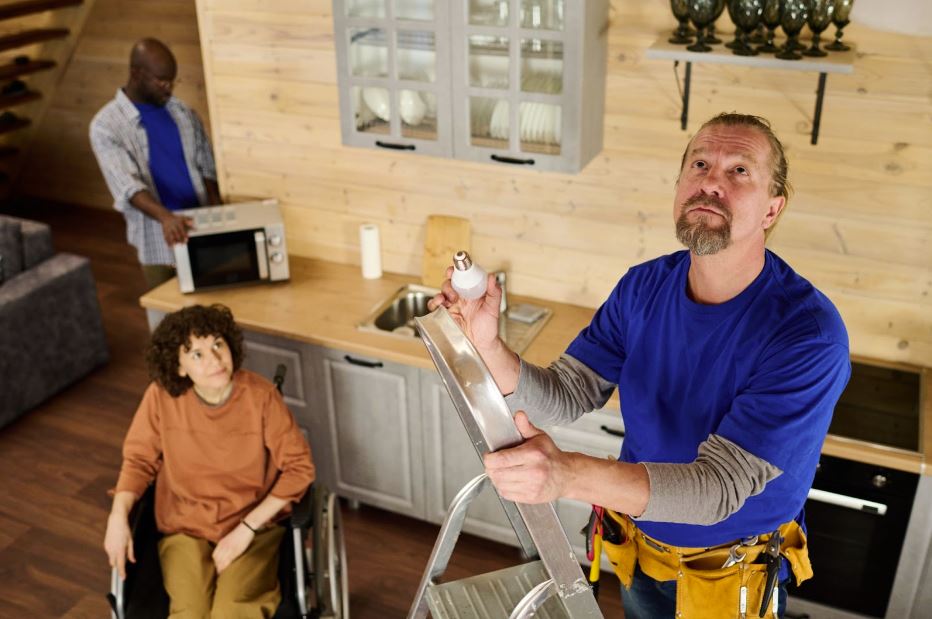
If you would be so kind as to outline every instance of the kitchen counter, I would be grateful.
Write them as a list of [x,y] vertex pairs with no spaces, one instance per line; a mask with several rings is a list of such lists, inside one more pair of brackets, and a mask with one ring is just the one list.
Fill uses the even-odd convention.
[[[287,282],[216,290],[184,295],[180,292],[176,280],[171,280],[141,296],[140,303],[145,308],[171,312],[187,305],[221,303],[230,307],[238,323],[247,329],[427,369],[434,367],[420,339],[360,331],[356,326],[374,309],[403,285],[420,282],[413,276],[385,273],[381,279],[369,280],[363,279],[357,266],[292,256],[290,260],[291,280]],[[522,356],[528,362],[545,366],[558,357],[569,343],[592,318],[593,309],[509,294],[509,303],[528,302],[550,308],[554,314]],[[829,435],[822,448],[825,454],[917,473],[932,474],[932,467],[927,466],[923,454],[867,442]],[[926,395],[922,412],[923,452],[932,455],[932,397]],[[930,370],[922,371],[925,393],[929,395]],[[619,409],[617,391],[606,406]]]

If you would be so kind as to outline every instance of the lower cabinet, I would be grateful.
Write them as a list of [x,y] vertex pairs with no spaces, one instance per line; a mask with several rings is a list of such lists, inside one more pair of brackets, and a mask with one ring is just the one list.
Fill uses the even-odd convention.
[[330,349],[321,349],[318,369],[322,389],[319,394],[320,414],[326,417],[333,459],[334,479],[333,488],[339,495],[420,519],[425,519],[424,484],[425,467],[423,453],[418,369],[407,366]]
[[[451,501],[467,482],[483,472],[481,460],[464,427],[449,395],[436,372],[421,370],[421,386],[425,457],[424,466],[426,473],[427,519],[438,524],[444,519]],[[464,525],[464,531],[507,544],[517,545],[515,534],[505,514],[498,496],[489,485],[470,505]]]

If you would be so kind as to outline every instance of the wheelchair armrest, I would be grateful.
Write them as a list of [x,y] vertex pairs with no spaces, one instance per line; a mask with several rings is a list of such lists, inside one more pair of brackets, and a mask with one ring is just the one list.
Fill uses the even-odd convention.
[[292,504],[292,511],[289,526],[293,529],[301,528],[305,529],[311,526],[314,514],[314,507],[315,485],[312,483],[307,489],[302,497],[296,502]]

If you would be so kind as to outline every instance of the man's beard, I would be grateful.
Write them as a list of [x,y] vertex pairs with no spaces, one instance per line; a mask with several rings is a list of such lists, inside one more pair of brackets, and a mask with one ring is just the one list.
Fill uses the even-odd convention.
[[[697,194],[686,201],[683,205],[683,210],[676,223],[676,238],[693,253],[700,256],[714,254],[725,249],[730,245],[731,229],[731,215],[727,206],[716,196]],[[723,216],[723,223],[716,227],[709,225],[709,218],[717,216],[710,214],[700,213],[696,221],[692,223],[688,220],[689,208],[698,205],[705,205],[715,207]]]

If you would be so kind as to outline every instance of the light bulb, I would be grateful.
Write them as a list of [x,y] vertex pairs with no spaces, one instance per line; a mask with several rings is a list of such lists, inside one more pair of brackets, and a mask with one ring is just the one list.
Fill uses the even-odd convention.
[[488,280],[487,273],[478,265],[474,263],[466,251],[460,251],[453,255],[454,269],[451,280],[452,288],[464,299],[476,299],[482,297],[486,292]]

